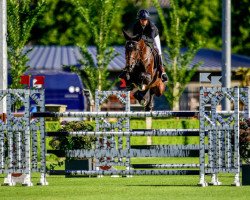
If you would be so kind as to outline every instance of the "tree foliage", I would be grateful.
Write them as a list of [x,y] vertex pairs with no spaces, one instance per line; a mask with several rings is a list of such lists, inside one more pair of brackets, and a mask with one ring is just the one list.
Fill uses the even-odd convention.
[[28,59],[27,55],[29,51],[23,52],[24,48],[28,41],[30,36],[31,30],[35,23],[36,23],[37,19],[43,11],[46,5],[44,0],[40,0],[34,3],[30,0],[22,0],[18,1],[14,0],[7,0],[7,31],[8,35],[7,39],[8,51],[8,57],[9,63],[11,67],[10,72],[12,79],[12,83],[10,88],[21,88],[22,86],[20,83],[20,76],[27,70],[28,66],[26,66]]
[[110,62],[117,54],[115,54],[114,49],[110,47],[111,43],[116,36],[117,33],[112,28],[115,20],[120,17],[119,14],[119,5],[118,0],[105,0],[83,1],[76,1],[72,0],[72,3],[76,8],[82,20],[87,26],[92,35],[93,42],[96,48],[96,53],[95,62],[93,57],[89,54],[85,45],[80,46],[83,57],[83,59],[81,62],[82,66],[80,69],[74,68],[74,71],[81,75],[83,83],[85,83],[85,85],[91,92],[94,97],[94,90],[97,89],[102,90],[106,90],[110,89],[113,85],[107,78],[109,74],[107,69]]
[[[76,8],[76,1],[70,0],[46,0],[48,5],[44,15],[40,18],[37,24],[34,28],[32,32],[33,34],[31,40],[32,44],[51,45],[68,45],[83,44],[94,45],[94,43],[91,30],[86,22],[79,13]],[[119,33],[121,29],[122,23],[121,17],[124,10],[120,9],[116,13],[116,19],[117,20],[113,21],[112,28],[113,32],[115,33],[114,38],[111,43],[121,44],[123,42],[123,38],[119,37]],[[79,0],[80,4],[84,6],[92,6],[93,14],[98,13],[101,5],[98,5],[98,1],[94,0],[87,1]],[[123,1],[118,4],[124,6],[127,3]]]
[[183,45],[186,39],[185,35],[191,18],[192,18],[193,14],[190,10],[185,17],[187,19],[182,21],[183,17],[180,11],[178,1],[170,0],[170,6],[169,10],[167,14],[168,17],[166,22],[163,11],[159,4],[158,0],[153,0],[158,12],[160,20],[162,24],[163,28],[163,34],[167,48],[165,52],[167,55],[166,61],[167,59],[165,70],[168,75],[169,79],[166,92],[164,94],[169,102],[170,106],[173,110],[179,110],[179,100],[181,95],[200,65],[200,63],[190,66],[191,63],[194,57],[197,52],[201,47],[203,43],[199,40],[192,42],[190,42],[183,47],[189,47],[184,51],[182,51]]
[[[118,54],[115,54],[113,49],[107,53],[105,68],[98,69],[96,64],[95,59],[89,52],[86,46],[84,44],[83,46],[79,46],[81,54],[83,57],[79,62],[81,66],[79,67],[75,66],[71,66],[70,69],[71,71],[76,73],[80,76],[83,83],[86,88],[88,88],[94,98],[95,94],[95,90],[98,88],[103,90],[110,90],[117,82],[117,80],[113,80],[109,79],[109,73],[107,69],[108,63]],[[102,84],[100,88],[100,83]],[[100,79],[97,78],[100,77]]]
[[188,27],[185,34],[185,41],[183,41],[184,46],[191,42],[198,40],[204,40],[206,48],[213,48],[220,49],[222,45],[221,34],[221,1],[219,0],[209,1],[211,0],[178,0],[179,4],[179,11],[181,19],[185,20],[191,11],[193,13],[190,19]]
[[[221,50],[222,46],[222,1],[218,0],[201,0],[178,0],[180,5],[179,10],[184,17],[191,9],[195,13],[190,20],[189,27],[186,33],[186,41],[189,42],[200,37],[205,41],[205,47],[214,49]],[[246,55],[250,55],[250,35],[249,31],[250,23],[250,5],[248,0],[243,0],[239,1],[235,0],[231,0],[231,22],[232,30],[232,52]]]
[[239,1],[235,0],[232,0],[232,18],[231,16],[232,22],[232,50],[233,52],[250,56],[250,33],[249,29],[250,25],[250,5],[249,0],[243,0]]
[[[72,0],[46,0],[48,6],[43,16],[38,19],[38,23],[34,28],[32,32],[31,41],[33,44],[52,45],[74,45],[79,43],[84,44],[93,45],[93,41],[91,38],[92,32],[87,27],[85,23],[83,23],[81,18],[70,2]],[[188,14],[191,9],[194,14],[191,19],[186,34],[185,45],[194,39],[198,40],[202,39],[206,42],[204,47],[220,50],[222,47],[221,29],[222,21],[222,1],[218,0],[179,0],[179,11],[181,14],[181,20],[186,20],[184,19]],[[250,14],[249,15],[250,5],[248,0],[232,0],[232,52],[246,55],[250,55],[250,38],[249,40]],[[128,0],[119,2],[120,8],[119,12],[123,16],[119,17],[114,21],[112,29],[117,33],[121,32],[121,26],[126,29],[131,29],[139,9],[150,7],[150,0]],[[110,44],[123,45],[124,41],[122,36],[118,34]],[[95,0],[88,0],[88,2],[99,3]],[[162,9],[167,13],[168,8]],[[96,5],[97,11],[98,12],[99,7]]]
[[90,41],[91,33],[83,21],[78,12],[76,12],[75,6],[68,0],[46,0],[48,6],[47,6],[45,11],[43,15],[39,18],[38,22],[34,27],[32,31],[32,35],[30,41],[35,44],[46,45],[74,45],[78,43],[85,44]]
[[241,87],[245,87],[250,86],[250,69],[248,68],[243,67],[239,67],[236,71],[236,75],[241,77],[241,81],[240,85]]

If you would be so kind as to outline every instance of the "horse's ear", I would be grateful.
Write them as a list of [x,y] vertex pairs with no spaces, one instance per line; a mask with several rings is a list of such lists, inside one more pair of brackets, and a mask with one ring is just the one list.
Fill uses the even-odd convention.
[[126,33],[124,29],[122,30],[123,32],[124,36],[126,40],[131,40],[131,37]]

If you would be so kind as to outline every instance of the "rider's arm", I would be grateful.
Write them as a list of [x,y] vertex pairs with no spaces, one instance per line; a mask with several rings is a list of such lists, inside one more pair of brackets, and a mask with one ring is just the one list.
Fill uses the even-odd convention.
[[[149,27],[150,25],[150,36],[151,37],[147,36],[145,41],[149,43],[156,43],[157,37],[158,36],[159,38],[159,33],[157,28],[154,24],[150,22]],[[159,41],[161,40],[157,41],[157,42],[161,42]],[[160,50],[159,52],[161,52]],[[157,47],[158,49],[158,46]]]
[[160,39],[159,34],[154,38],[154,42],[159,53],[160,56],[162,54],[161,47]]

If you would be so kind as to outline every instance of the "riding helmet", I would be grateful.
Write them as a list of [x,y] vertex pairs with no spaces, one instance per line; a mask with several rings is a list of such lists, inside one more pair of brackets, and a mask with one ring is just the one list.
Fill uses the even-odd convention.
[[137,14],[137,19],[149,19],[150,17],[150,15],[148,11],[144,9],[140,10]]

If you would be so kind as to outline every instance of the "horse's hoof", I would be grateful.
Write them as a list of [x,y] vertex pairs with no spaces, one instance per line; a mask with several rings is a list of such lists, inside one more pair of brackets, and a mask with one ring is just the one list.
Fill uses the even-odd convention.
[[140,104],[141,105],[145,107],[147,105],[147,101],[144,99],[143,99],[139,102]]
[[142,87],[142,91],[145,91],[146,89],[146,85],[143,85]]
[[139,91],[145,91],[146,89],[146,85],[141,85],[143,86],[138,86]]

